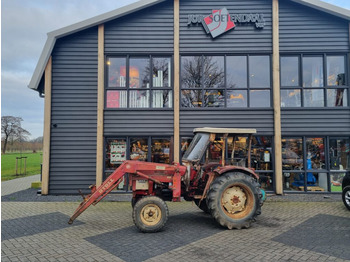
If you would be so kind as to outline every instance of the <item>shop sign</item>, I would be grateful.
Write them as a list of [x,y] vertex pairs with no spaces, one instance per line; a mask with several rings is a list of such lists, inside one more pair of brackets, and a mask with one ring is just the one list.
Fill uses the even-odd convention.
[[188,20],[187,25],[189,26],[193,24],[197,24],[201,23],[207,34],[211,33],[209,34],[214,38],[236,27],[236,24],[249,23],[254,23],[256,28],[261,29],[265,26],[265,22],[263,14],[236,14],[230,15],[226,7],[218,10],[213,10],[209,16],[194,14],[188,14]]

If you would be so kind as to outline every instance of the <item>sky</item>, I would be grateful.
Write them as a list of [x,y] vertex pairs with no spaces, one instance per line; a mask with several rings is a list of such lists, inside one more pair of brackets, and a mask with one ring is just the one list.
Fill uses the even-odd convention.
[[[1,0],[1,115],[5,116],[9,115],[23,117],[22,127],[31,132],[31,138],[36,138],[43,135],[44,99],[39,97],[38,92],[32,90],[27,87],[29,83],[47,38],[47,33],[72,24],[121,7],[136,2],[136,0]],[[324,1],[345,8],[350,9],[350,0],[326,0]]]

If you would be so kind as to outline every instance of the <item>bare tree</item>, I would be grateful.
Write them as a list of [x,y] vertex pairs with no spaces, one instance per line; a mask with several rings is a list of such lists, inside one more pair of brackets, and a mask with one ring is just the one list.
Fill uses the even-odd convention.
[[7,144],[10,138],[17,139],[21,140],[20,141],[20,142],[26,140],[30,133],[26,130],[21,127],[21,122],[24,120],[20,117],[8,116],[5,116],[1,117],[1,132],[3,136],[4,134],[4,143],[2,151],[3,154],[7,153],[6,152]]

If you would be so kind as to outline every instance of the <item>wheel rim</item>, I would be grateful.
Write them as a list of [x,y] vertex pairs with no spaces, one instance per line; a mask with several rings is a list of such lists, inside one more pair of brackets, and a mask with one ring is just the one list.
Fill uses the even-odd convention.
[[238,185],[236,184],[225,189],[222,195],[221,201],[221,205],[223,210],[225,214],[234,219],[240,219],[244,217],[250,213],[254,207],[254,196],[251,190],[245,185]]
[[154,204],[146,204],[142,209],[140,213],[140,218],[143,223],[148,226],[153,226],[160,222],[162,216],[160,207]]
[[349,207],[350,205],[350,190],[348,190],[345,194],[345,201]]

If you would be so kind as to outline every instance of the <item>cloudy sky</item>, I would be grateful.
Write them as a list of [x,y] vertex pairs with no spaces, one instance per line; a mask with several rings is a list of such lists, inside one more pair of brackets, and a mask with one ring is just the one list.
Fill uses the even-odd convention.
[[[1,116],[7,115],[18,116],[23,118],[22,126],[32,134],[32,139],[43,135],[43,115],[44,99],[39,97],[38,93],[27,88],[46,40],[46,34],[52,31],[63,27],[121,7],[137,1],[135,0],[23,0],[1,0],[1,7]],[[345,8],[350,9],[350,0],[326,0],[326,2]]]

